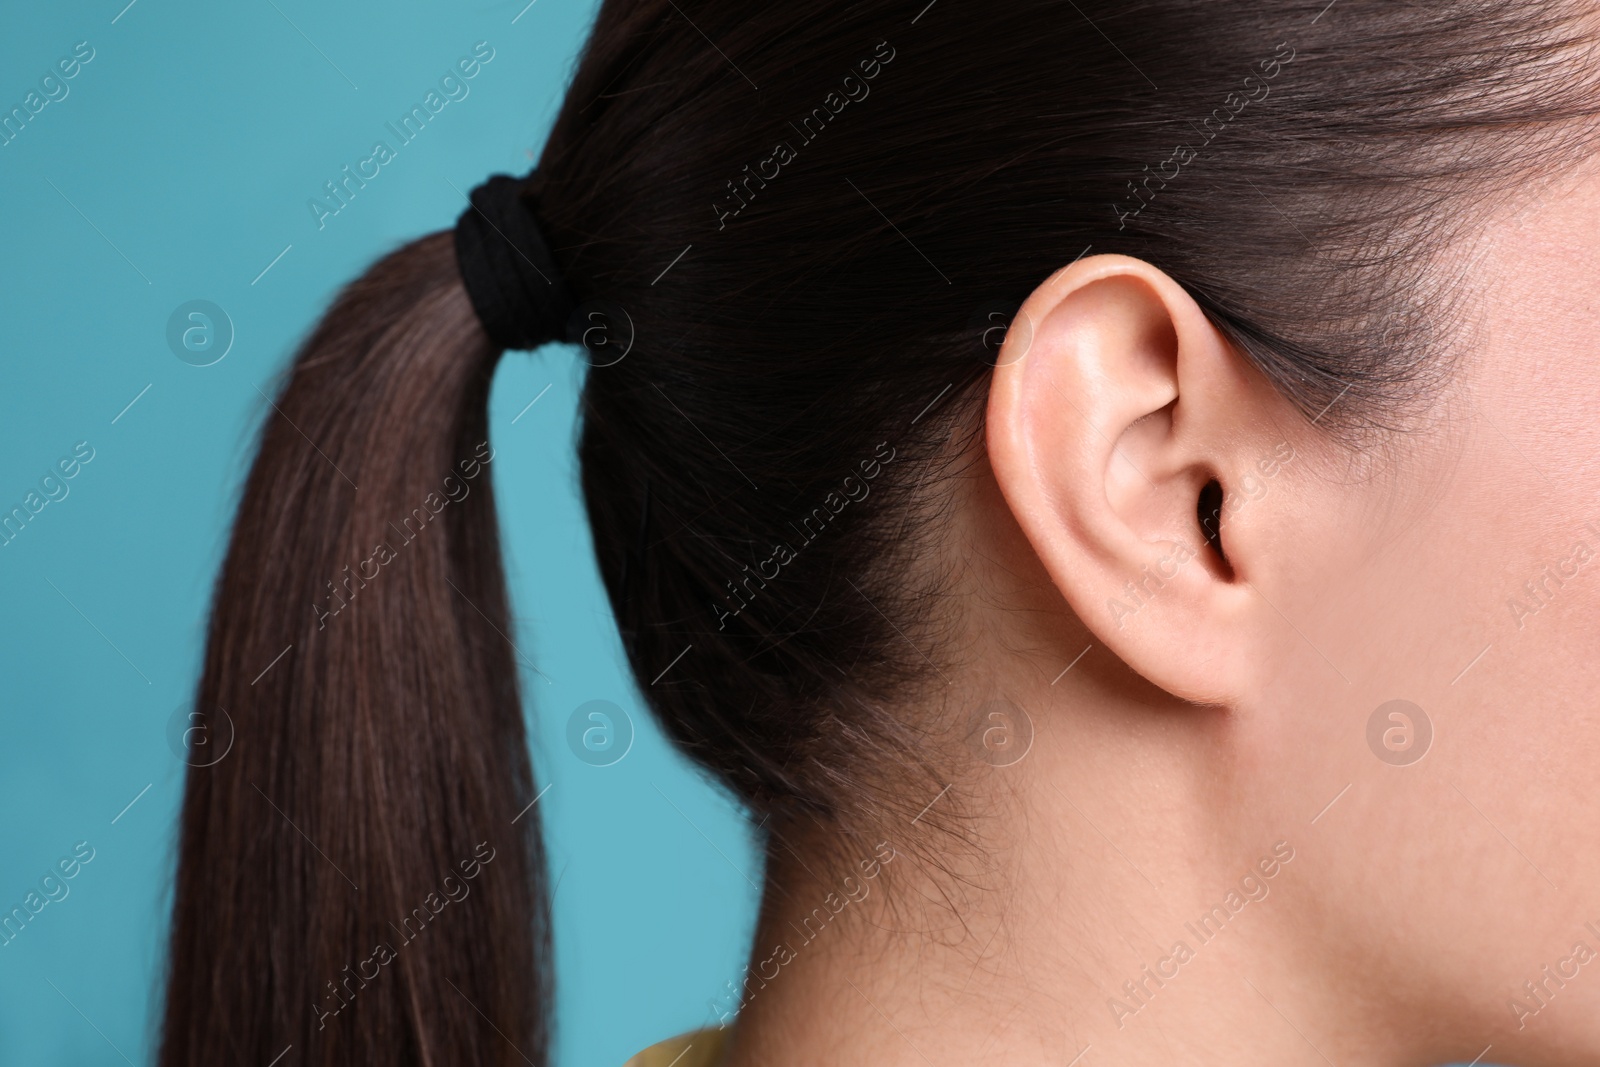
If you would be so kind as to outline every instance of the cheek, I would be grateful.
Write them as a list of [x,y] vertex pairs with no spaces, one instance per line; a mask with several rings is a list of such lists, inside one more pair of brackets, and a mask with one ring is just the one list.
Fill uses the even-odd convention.
[[1499,698],[1501,710],[1490,723],[1504,726],[1513,700],[1521,704],[1521,724],[1529,737],[1503,736],[1508,764],[1540,747],[1532,733],[1549,728],[1542,755],[1554,767],[1577,767],[1577,760],[1600,756],[1594,724],[1600,701],[1600,669],[1594,654],[1600,623],[1600,420],[1600,361],[1593,356],[1600,320],[1600,181],[1591,180],[1542,194],[1544,202],[1520,211],[1490,235],[1482,318],[1482,353],[1467,372],[1473,403],[1471,466],[1457,477],[1457,520],[1451,523],[1484,592],[1470,601],[1488,616],[1480,623],[1481,646],[1492,644],[1475,685]]
[[[1288,620],[1268,703],[1296,710],[1259,728],[1263,801],[1310,816],[1350,788],[1314,825],[1319,847],[1306,849],[1302,876],[1315,875],[1325,904],[1343,913],[1351,929],[1405,930],[1406,951],[1395,967],[1482,972],[1485,988],[1516,988],[1526,976],[1504,962],[1545,944],[1548,963],[1570,948],[1560,921],[1600,920],[1589,900],[1600,883],[1600,792],[1593,775],[1600,758],[1600,362],[1593,354],[1600,320],[1600,182],[1586,181],[1490,229],[1457,353],[1456,374],[1421,429],[1384,439],[1367,458],[1333,471],[1316,498],[1324,507],[1285,517],[1285,535],[1298,540],[1303,569],[1276,605]],[[1406,743],[1405,722],[1371,718],[1393,699],[1419,708],[1429,737],[1424,755],[1408,763],[1386,746]],[[1580,1010],[1600,1013],[1600,982]],[[1391,871],[1381,885],[1360,872]]]
[[[1257,702],[1247,781],[1239,782],[1241,819],[1269,811],[1252,829],[1260,840],[1298,828],[1297,855],[1286,876],[1313,893],[1326,926],[1339,931],[1342,948],[1419,987],[1460,987],[1462,974],[1480,976],[1482,989],[1469,990],[1489,1019],[1526,976],[1506,962],[1527,958],[1532,945],[1569,949],[1569,927],[1600,915],[1579,898],[1600,886],[1600,796],[1592,770],[1600,763],[1600,671],[1594,651],[1600,628],[1600,534],[1586,531],[1581,495],[1600,501],[1600,485],[1552,487],[1481,415],[1477,421],[1455,422],[1393,446],[1407,450],[1382,462],[1328,473],[1321,509],[1281,512],[1301,569],[1274,603],[1286,621],[1272,654],[1276,670]],[[1519,624],[1508,606],[1548,565],[1553,575],[1583,537],[1596,554],[1561,585],[1548,579],[1544,606]],[[1600,982],[1582,1008],[1600,1013]],[[1488,402],[1482,379],[1471,383],[1479,401]],[[1280,499],[1276,482],[1263,508]],[[1283,477],[1305,478],[1310,465]]]

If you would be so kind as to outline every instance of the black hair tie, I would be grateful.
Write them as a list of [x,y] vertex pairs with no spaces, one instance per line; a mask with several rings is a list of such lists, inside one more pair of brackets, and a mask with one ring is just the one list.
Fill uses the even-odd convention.
[[532,198],[526,194],[534,175],[519,179],[504,174],[492,176],[471,192],[470,206],[458,219],[453,235],[458,265],[465,289],[488,337],[504,349],[531,350],[549,341],[566,340],[574,302],[539,228]]

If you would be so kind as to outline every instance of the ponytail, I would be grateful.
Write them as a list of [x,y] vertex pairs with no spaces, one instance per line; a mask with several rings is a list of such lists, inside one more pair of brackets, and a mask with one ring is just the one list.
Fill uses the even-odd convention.
[[549,919],[535,801],[492,495],[486,404],[499,349],[487,340],[464,290],[448,232],[403,246],[346,289],[297,355],[289,379],[269,410],[216,591],[194,721],[232,723],[235,741],[221,760],[187,769],[160,1061],[161,1067],[370,1064],[545,1064],[548,1053]]

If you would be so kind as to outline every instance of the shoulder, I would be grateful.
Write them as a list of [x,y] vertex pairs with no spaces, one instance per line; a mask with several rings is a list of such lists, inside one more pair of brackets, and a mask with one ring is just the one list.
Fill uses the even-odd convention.
[[713,1028],[694,1031],[654,1044],[626,1061],[623,1067],[716,1067],[721,1063],[726,1042],[726,1029]]

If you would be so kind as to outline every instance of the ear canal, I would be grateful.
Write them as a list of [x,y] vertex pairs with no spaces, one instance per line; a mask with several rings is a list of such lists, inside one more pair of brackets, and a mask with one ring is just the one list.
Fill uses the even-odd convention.
[[1211,479],[1202,489],[1198,497],[1197,514],[1201,530],[1206,541],[1216,553],[1224,567],[1229,567],[1227,556],[1224,550],[1220,530],[1221,513],[1224,497],[1223,488],[1216,479]]

